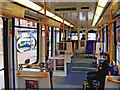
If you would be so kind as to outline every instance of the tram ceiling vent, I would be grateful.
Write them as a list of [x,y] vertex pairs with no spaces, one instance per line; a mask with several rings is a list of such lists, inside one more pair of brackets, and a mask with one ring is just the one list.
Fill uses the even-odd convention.
[[90,5],[86,6],[80,6],[80,11],[91,11],[92,9]]
[[78,12],[83,11],[91,11],[91,7],[88,5],[89,6],[84,6],[76,5],[78,6],[74,6],[64,7],[58,7],[54,8],[54,12],[59,12],[57,13],[62,12],[76,12],[80,11]]

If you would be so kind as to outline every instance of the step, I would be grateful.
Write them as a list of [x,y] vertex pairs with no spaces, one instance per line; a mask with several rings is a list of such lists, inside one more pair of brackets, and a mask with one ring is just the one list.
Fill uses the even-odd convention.
[[92,67],[96,68],[97,65],[96,64],[86,63],[72,63],[71,66],[74,67]]
[[92,71],[96,71],[97,69],[96,68],[86,67],[71,67],[71,71],[83,71],[87,72]]

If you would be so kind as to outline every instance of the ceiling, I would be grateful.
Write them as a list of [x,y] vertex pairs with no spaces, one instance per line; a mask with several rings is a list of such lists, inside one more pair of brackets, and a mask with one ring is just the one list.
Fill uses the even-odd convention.
[[[95,2],[47,2],[47,6],[50,10],[51,12],[59,14],[61,16],[63,16],[64,13],[64,18],[70,22],[72,22],[72,24],[77,25],[75,26],[85,28],[86,26],[86,16],[88,13],[89,28],[91,26],[93,17],[97,3]],[[57,12],[53,9],[60,8],[69,8],[70,7],[77,7],[78,9],[74,11],[57,11]],[[88,10],[82,10],[79,8],[83,6],[87,6],[91,8]]]
[[[85,2],[63,2],[59,1],[58,3],[58,0],[55,2],[54,2],[50,0],[46,0],[50,2],[47,2],[47,10],[48,10],[53,13],[54,13],[59,16],[62,17],[63,17],[63,13],[64,14],[64,18],[68,21],[72,23],[74,25],[79,28],[81,28],[85,29],[86,27],[86,18],[88,15],[88,26],[89,28],[93,28],[92,26],[92,22],[96,8],[97,4],[97,2],[86,2],[83,0]],[[66,11],[62,10],[64,11],[55,11],[55,9],[64,8],[72,8],[74,7],[78,8],[77,9],[73,11],[68,10]],[[26,13],[31,14],[31,17],[32,15],[37,17],[41,18],[45,18],[41,15],[40,16],[36,13],[35,12],[34,15],[33,14],[33,13],[30,12],[33,12],[29,10],[28,9]],[[39,5],[43,7],[44,5],[44,0],[40,2],[35,2],[37,0],[34,0],[34,2]],[[109,13],[109,7],[104,14],[104,15],[108,17]],[[81,7],[89,7],[89,9],[85,10],[87,9],[81,9]],[[65,0],[61,0],[63,1]],[[104,21],[106,21],[105,19]]]

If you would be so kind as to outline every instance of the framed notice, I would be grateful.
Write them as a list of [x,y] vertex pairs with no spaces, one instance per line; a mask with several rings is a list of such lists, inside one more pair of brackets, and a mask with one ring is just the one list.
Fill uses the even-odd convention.
[[64,59],[56,59],[56,70],[59,71],[64,71]]
[[34,90],[38,90],[38,81],[34,80],[26,80],[26,90],[31,90],[29,89]]

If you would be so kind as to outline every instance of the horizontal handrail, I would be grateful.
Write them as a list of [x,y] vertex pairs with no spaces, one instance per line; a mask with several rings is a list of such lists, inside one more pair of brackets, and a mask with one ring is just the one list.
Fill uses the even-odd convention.
[[39,66],[39,64],[19,64],[19,66],[29,65],[30,66]]
[[66,52],[66,54],[73,54],[75,52]]
[[24,75],[19,73],[15,74],[19,77],[26,78],[47,78],[48,75],[46,74],[40,76],[39,74],[39,76],[31,75]]
[[[41,22],[38,20],[39,21],[31,19],[19,16],[12,14],[9,13],[4,11],[0,10],[0,14],[6,16],[10,17],[17,18],[25,20],[28,20],[32,22],[38,23],[42,25],[45,23],[43,22]],[[61,28],[62,30],[62,27],[60,27],[46,23],[48,24],[45,25],[50,26],[58,28]],[[65,30],[70,30],[66,28],[65,28]]]
[[[108,25],[114,22],[120,18],[120,16],[119,16],[117,17],[110,22],[108,23],[102,27],[101,26],[102,29],[106,27],[106,26],[110,26]],[[100,29],[101,28],[97,29],[100,30]]]
[[10,17],[17,18],[25,20],[30,20],[28,21],[35,22],[40,24],[44,24],[44,22],[42,22],[35,20],[30,19],[19,16],[12,14],[9,13],[4,11],[0,10],[0,14],[6,16]]
[[114,80],[110,77],[109,76],[107,80],[111,82],[118,83],[120,83],[120,80]]

